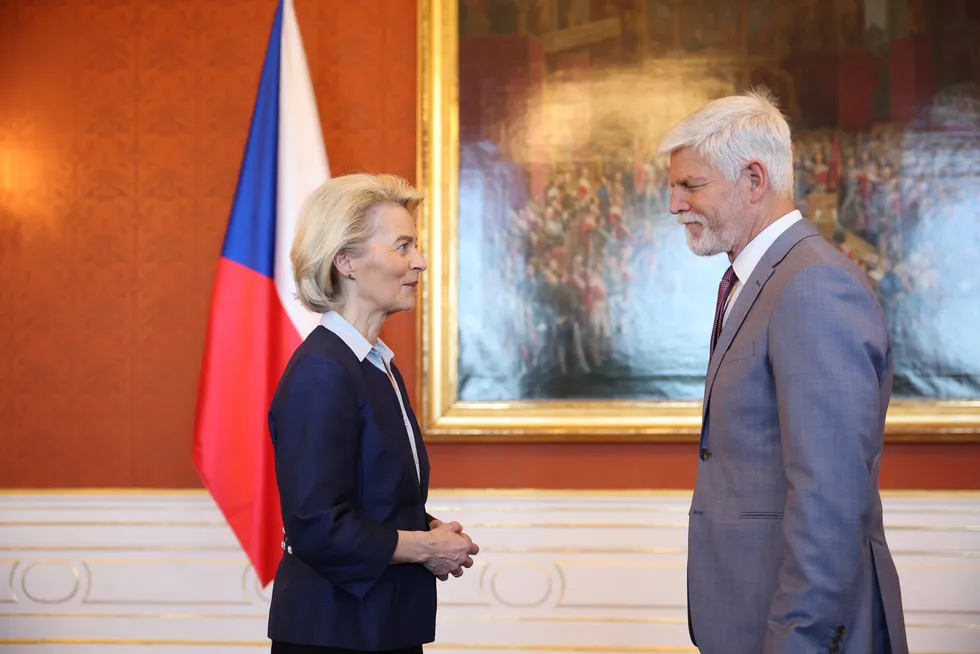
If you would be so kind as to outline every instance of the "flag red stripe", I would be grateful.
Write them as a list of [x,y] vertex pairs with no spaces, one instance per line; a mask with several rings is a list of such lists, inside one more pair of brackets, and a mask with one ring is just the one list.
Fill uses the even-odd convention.
[[193,449],[193,461],[201,479],[222,511],[252,563],[263,587],[273,579],[281,554],[281,520],[272,449],[268,428],[268,409],[279,378],[293,352],[300,345],[300,337],[281,304],[272,279],[233,261],[221,257],[216,276],[203,362]]

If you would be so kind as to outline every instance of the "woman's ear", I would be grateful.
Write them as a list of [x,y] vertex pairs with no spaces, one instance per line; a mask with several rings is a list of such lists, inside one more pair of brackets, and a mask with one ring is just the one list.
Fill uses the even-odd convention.
[[339,252],[334,258],[333,264],[341,276],[351,279],[355,278],[352,264],[349,254],[345,252]]

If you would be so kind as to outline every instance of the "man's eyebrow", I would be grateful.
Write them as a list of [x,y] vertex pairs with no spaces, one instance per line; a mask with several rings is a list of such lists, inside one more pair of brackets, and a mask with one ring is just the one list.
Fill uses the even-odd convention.
[[691,185],[699,185],[704,183],[708,180],[706,178],[698,176],[686,176],[676,181],[671,183],[671,187],[676,184]]

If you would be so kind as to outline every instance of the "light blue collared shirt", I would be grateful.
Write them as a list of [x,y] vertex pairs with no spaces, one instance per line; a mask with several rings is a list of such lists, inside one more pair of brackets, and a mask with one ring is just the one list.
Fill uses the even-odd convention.
[[322,314],[320,324],[343,340],[360,362],[366,358],[377,368],[386,374],[391,382],[399,404],[412,451],[416,469],[417,477],[420,481],[420,472],[418,454],[413,429],[406,410],[406,403],[396,383],[390,368],[394,355],[393,351],[379,338],[374,346],[350,323],[337,312],[332,310]]

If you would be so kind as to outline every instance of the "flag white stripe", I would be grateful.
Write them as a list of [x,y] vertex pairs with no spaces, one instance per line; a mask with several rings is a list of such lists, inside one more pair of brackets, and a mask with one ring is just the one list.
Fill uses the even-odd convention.
[[295,288],[289,256],[300,206],[307,196],[330,176],[317,107],[302,40],[292,0],[283,0],[280,76],[277,210],[274,280],[278,295],[290,319],[303,339],[318,325],[320,316],[305,309],[295,297]]

